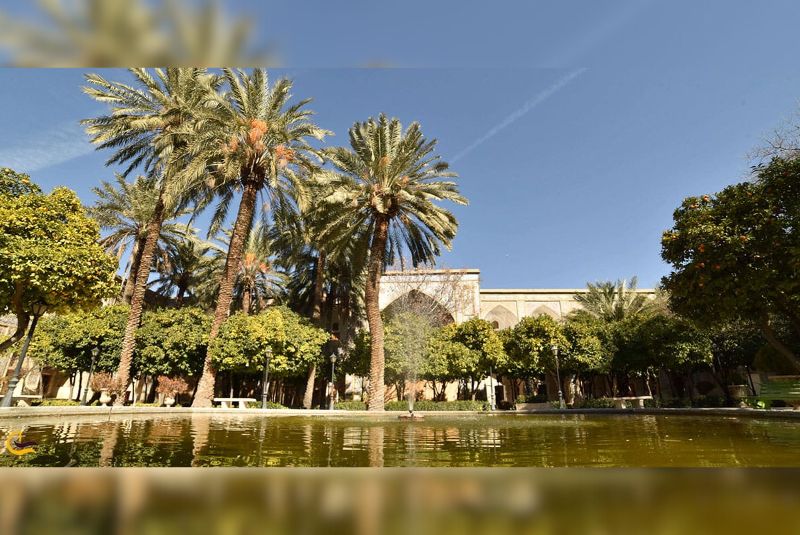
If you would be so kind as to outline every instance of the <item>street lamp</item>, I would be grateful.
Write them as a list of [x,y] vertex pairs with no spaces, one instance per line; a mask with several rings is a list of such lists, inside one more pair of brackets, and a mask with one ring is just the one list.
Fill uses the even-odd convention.
[[562,392],[561,385],[559,367],[559,361],[558,354],[559,350],[558,345],[554,344],[550,347],[555,357],[556,371],[558,387],[559,407],[562,410],[566,408],[565,405]]
[[496,403],[494,386],[493,379],[493,368],[490,364],[489,373],[489,392],[486,394],[490,394],[492,396],[487,395],[487,399],[490,404],[490,410],[492,411],[496,410]]
[[13,376],[9,382],[8,389],[0,404],[3,407],[11,407],[13,399],[14,392],[19,381],[19,377],[21,373],[23,363],[25,358],[39,318],[45,313],[45,305],[40,303],[33,305],[31,311],[33,315],[33,319],[24,342],[21,348]]
[[329,410],[334,410],[335,398],[335,364],[337,360],[337,353],[341,354],[341,347],[336,352],[332,353],[329,357],[332,365],[331,372],[330,391]]
[[270,346],[267,346],[265,354],[265,361],[263,381],[262,388],[262,404],[261,408],[266,410],[267,406],[269,370],[270,361],[272,354],[272,350]]
[[87,405],[87,399],[89,384],[93,375],[96,359],[99,354],[99,347],[96,346],[91,349],[91,361],[89,375],[85,384],[81,403],[82,407]]

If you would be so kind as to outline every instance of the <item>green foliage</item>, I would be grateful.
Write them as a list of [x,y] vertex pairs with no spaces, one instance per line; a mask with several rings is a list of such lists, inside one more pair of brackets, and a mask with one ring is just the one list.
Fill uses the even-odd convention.
[[[477,377],[488,372],[490,367],[497,369],[501,368],[506,362],[507,357],[500,337],[490,322],[477,318],[473,318],[458,325],[455,329],[453,341],[460,343],[477,357],[462,370],[466,373],[461,377],[468,376]],[[474,363],[474,367],[468,366]]]
[[[274,410],[287,409],[287,407],[279,403],[268,401],[265,409]],[[259,401],[255,402],[246,402],[247,408],[251,408],[258,409],[262,408],[262,403]]]
[[271,307],[259,314],[251,316],[240,313],[232,315],[223,325],[218,336],[209,346],[209,354],[215,367],[219,370],[234,370],[248,372],[263,371],[268,351],[271,351],[270,364],[270,372],[280,376],[302,376],[313,362],[320,362],[322,346],[329,340],[329,335],[324,331],[313,326],[305,319],[285,307]]
[[[421,400],[414,402],[414,411],[484,411],[488,409],[488,404],[482,401],[468,400],[442,401]],[[392,401],[386,403],[385,410],[390,411],[408,411],[408,403],[405,401]]]
[[9,168],[2,167],[0,170],[0,196],[5,196],[18,197],[24,195],[37,194],[41,194],[41,188],[30,180],[30,176],[26,174],[17,172]]
[[[773,159],[768,165],[756,168],[756,180],[735,184],[714,195],[687,198],[674,213],[674,226],[662,236],[662,258],[672,265],[673,272],[662,280],[664,285],[670,292],[671,304],[676,312],[707,325],[717,325],[733,320],[756,321],[767,335],[774,316],[788,317],[794,327],[795,335],[800,334],[800,279],[797,275],[800,264],[800,202],[800,160]],[[788,348],[785,340],[769,340],[800,368],[800,360]]]
[[43,400],[33,402],[32,405],[37,406],[47,407],[70,406],[79,406],[80,402],[74,400],[68,399],[41,399]]
[[322,329],[313,326],[308,320],[284,306],[274,308],[282,315],[285,338],[284,342],[274,354],[274,363],[271,362],[271,367],[278,375],[287,376],[303,376],[312,363],[320,364],[324,357],[322,350],[324,344],[330,340],[330,335]]
[[[100,349],[95,363],[97,371],[112,371],[117,367],[124,331],[129,309],[128,305],[117,305],[91,310],[43,317],[28,353],[42,365],[68,372],[79,370],[87,371],[90,367],[92,348]],[[134,359],[134,368],[138,373],[154,375],[199,374],[206,353],[209,319],[203,311],[195,308],[170,309],[146,311],[140,328],[137,332]]]
[[507,373],[519,377],[528,377],[549,370],[555,370],[555,364],[552,349],[553,344],[558,347],[560,354],[569,355],[573,347],[565,335],[562,325],[550,316],[543,314],[536,317],[525,317],[514,327],[505,331],[503,336],[506,350],[509,356],[505,369]]
[[201,373],[208,345],[208,334],[211,322],[210,317],[199,308],[186,307],[178,309],[167,308],[144,312],[142,323],[136,334],[136,349],[133,366],[139,373],[151,375],[197,375]]
[[473,370],[477,365],[477,354],[471,351],[463,344],[455,340],[457,329],[457,324],[448,324],[434,331],[429,338],[427,350],[428,355],[421,375],[424,379],[439,381],[449,381],[463,377],[467,370]]
[[410,312],[402,312],[391,317],[385,326],[385,336],[384,340],[386,381],[392,383],[405,379],[418,376],[425,369],[425,365],[428,355],[428,341],[434,329],[427,319],[417,314]]
[[426,366],[422,376],[430,380],[447,381],[466,377],[477,370],[479,356],[477,351],[473,351],[457,339],[459,328],[455,323],[451,323],[434,331],[428,342],[428,357]]
[[572,408],[588,409],[597,408],[614,408],[614,403],[613,399],[609,398],[596,398],[592,399],[588,398],[584,398],[580,403],[573,404]]
[[363,401],[351,400],[346,401],[340,401],[336,402],[334,406],[335,410],[365,411],[367,410],[367,403]]
[[587,284],[587,293],[575,295],[575,300],[582,305],[584,311],[605,322],[620,321],[630,316],[645,313],[651,304],[646,296],[637,292],[637,278],[633,277],[629,283],[624,280],[619,280],[615,282],[605,281]]
[[467,201],[458,191],[456,183],[450,180],[456,176],[434,151],[438,141],[425,139],[418,123],[411,123],[405,130],[397,118],[390,119],[381,114],[378,118],[356,123],[350,129],[350,148],[336,147],[327,149],[323,152],[335,171],[325,169],[316,175],[316,180],[331,192],[324,201],[334,206],[342,213],[341,217],[333,218],[321,235],[322,240],[341,235],[342,220],[347,221],[350,228],[361,230],[375,228],[377,220],[389,222],[389,237],[382,262],[389,265],[402,254],[401,245],[408,249],[413,266],[432,261],[440,254],[442,245],[449,248],[458,226],[455,216],[434,202],[447,200],[464,205]]
[[712,350],[714,357],[721,368],[726,369],[731,369],[741,366],[752,366],[756,355],[767,342],[764,338],[762,332],[754,322],[737,320],[718,325],[708,331],[712,344]]
[[17,196],[0,195],[0,314],[11,311],[17,314],[30,311],[33,304],[44,303],[50,312],[63,312],[78,308],[91,308],[99,305],[102,298],[112,296],[116,289],[114,278],[117,262],[98,245],[99,231],[97,224],[86,215],[76,194],[67,188],[57,188],[50,194],[29,193]]
[[562,331],[568,343],[565,347],[561,364],[565,371],[576,373],[606,373],[610,367],[611,359],[613,353],[608,342],[610,338],[606,323],[590,318],[585,318],[578,317],[570,318],[563,324]]
[[[486,402],[469,400],[443,401],[420,400],[414,403],[415,411],[484,411],[488,409]],[[335,410],[352,410],[357,411],[366,410],[367,406],[366,402],[360,401],[340,401],[335,404]],[[390,401],[385,404],[385,410],[389,411],[402,412],[408,411],[408,403],[405,401]]]
[[96,371],[113,371],[118,363],[124,329],[130,307],[123,305],[117,305],[86,311],[80,311],[59,315],[46,316],[41,320],[28,353],[43,366],[47,366],[67,372],[78,370],[88,371],[90,367],[91,353],[94,348],[100,349],[96,361]]
[[270,309],[260,314],[252,316],[241,313],[232,314],[223,324],[218,335],[211,343],[209,347],[209,357],[216,368],[221,371],[225,370],[248,371],[263,370],[268,352],[275,354],[277,349],[285,340],[282,317],[276,310]]
[[343,373],[356,375],[361,377],[368,375],[370,362],[370,333],[365,329],[359,329],[355,334],[352,341],[352,345],[345,354],[343,361],[337,366]]
[[687,320],[670,314],[657,314],[647,318],[630,318],[615,325],[616,344],[618,348],[612,363],[613,369],[625,372],[643,372],[649,369],[665,368],[674,371],[688,371],[697,366],[710,364],[712,360],[712,347],[711,340],[705,332],[699,329]]

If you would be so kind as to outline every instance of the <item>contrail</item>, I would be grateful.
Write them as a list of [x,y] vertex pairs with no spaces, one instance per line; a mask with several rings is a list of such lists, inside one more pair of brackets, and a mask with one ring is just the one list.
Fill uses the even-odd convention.
[[583,68],[572,71],[549,87],[539,93],[523,104],[523,106],[513,112],[502,121],[490,129],[485,134],[458,153],[449,161],[452,163],[462,158],[489,139],[542,103],[576,78],[585,72],[587,68]]

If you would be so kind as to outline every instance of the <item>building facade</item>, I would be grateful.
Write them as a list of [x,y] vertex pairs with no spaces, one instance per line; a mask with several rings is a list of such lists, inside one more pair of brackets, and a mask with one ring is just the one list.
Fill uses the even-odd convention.
[[[524,317],[546,314],[556,319],[563,319],[571,312],[581,307],[575,296],[588,292],[584,289],[484,289],[480,283],[480,269],[461,269],[443,270],[388,271],[382,276],[379,300],[380,308],[384,310],[409,295],[417,295],[417,301],[429,298],[431,308],[438,306],[447,311],[454,322],[461,323],[477,316],[492,323],[499,329],[512,327]],[[640,289],[636,292],[652,296],[656,292],[652,289]]]
[[[421,310],[444,323],[460,323],[476,317],[489,321],[497,330],[513,327],[524,317],[534,317],[545,314],[559,320],[565,319],[569,313],[582,307],[575,296],[587,293],[588,289],[490,289],[481,287],[479,269],[441,269],[428,270],[387,271],[382,277],[379,298],[380,309],[385,312],[394,307],[412,306],[415,311]],[[347,395],[357,398],[364,387],[360,378],[348,377]],[[482,380],[479,389],[491,384],[489,390],[495,388],[498,401],[503,399],[503,386],[488,377]],[[444,397],[449,400],[456,399],[458,392],[458,384],[454,383],[447,386]],[[429,399],[433,394],[423,381],[416,386],[424,398]],[[638,289],[638,293],[654,296],[654,289]]]

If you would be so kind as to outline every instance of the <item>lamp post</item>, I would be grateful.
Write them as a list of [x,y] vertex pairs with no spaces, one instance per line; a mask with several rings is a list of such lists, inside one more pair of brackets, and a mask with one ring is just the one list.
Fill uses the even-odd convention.
[[91,361],[89,375],[85,384],[81,403],[82,407],[87,405],[87,399],[89,384],[93,375],[96,359],[99,354],[99,347],[96,346],[91,349]]
[[338,350],[330,355],[330,360],[332,365],[331,372],[330,391],[329,410],[334,410],[335,398],[335,364],[337,360],[337,352],[342,352],[340,348]]
[[493,380],[493,368],[494,367],[490,366],[489,375],[489,393],[491,396],[490,398],[487,394],[487,398],[490,404],[490,410],[496,410],[496,404],[494,387]]
[[262,390],[262,410],[267,408],[268,387],[269,371],[270,360],[272,355],[272,349],[268,346],[266,349],[264,372]]
[[563,410],[567,407],[565,407],[565,403],[563,397],[561,386],[559,366],[559,360],[558,356],[559,350],[558,345],[554,344],[550,347],[555,357],[556,373],[558,386],[559,408]]
[[39,318],[45,311],[45,304],[38,303],[32,306],[31,312],[33,313],[33,318],[28,333],[22,346],[20,352],[13,375],[9,383],[7,391],[0,404],[3,407],[11,407],[13,399],[14,392],[19,381],[19,377],[21,373],[23,363],[25,358]]

